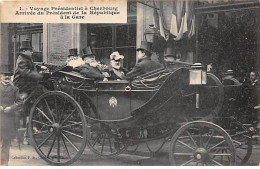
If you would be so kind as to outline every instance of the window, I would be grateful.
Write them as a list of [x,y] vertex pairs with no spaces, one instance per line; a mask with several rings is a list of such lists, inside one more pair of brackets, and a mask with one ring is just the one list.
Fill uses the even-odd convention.
[[43,58],[43,28],[42,24],[31,24],[27,23],[25,24],[17,24],[17,31],[18,37],[17,35],[18,48],[18,50],[21,43],[21,42],[27,39],[30,39],[32,44],[33,50],[33,55],[32,57],[34,62],[42,62]]
[[93,50],[96,54],[98,60],[104,63],[109,64],[110,59],[109,57],[112,52],[117,51],[125,57],[123,62],[123,66],[128,69],[132,68],[136,62],[136,2],[128,3],[128,24],[92,24],[82,25],[83,27],[87,26],[87,45],[91,46]]

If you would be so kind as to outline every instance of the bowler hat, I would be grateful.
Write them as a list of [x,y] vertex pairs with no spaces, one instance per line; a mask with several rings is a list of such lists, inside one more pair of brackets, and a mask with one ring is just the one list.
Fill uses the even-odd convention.
[[90,46],[86,46],[88,47],[82,49],[82,59],[84,59],[84,58],[92,55],[96,55],[92,52],[92,50]]
[[1,65],[0,70],[0,74],[11,75],[9,76],[13,75],[13,72],[10,71],[9,66],[5,66]]
[[20,50],[27,49],[33,49],[32,44],[31,46],[31,41],[29,39],[25,39],[27,40],[21,42]]
[[164,57],[172,56],[173,58],[175,56],[175,52],[174,48],[169,48],[171,47],[167,48],[166,49],[166,53],[165,51]]
[[141,46],[135,50],[137,50],[137,51],[142,50],[149,51],[147,52],[151,53],[152,45],[152,43],[150,42],[145,41],[141,41]]
[[69,53],[70,53],[68,56],[68,57],[73,56],[77,56],[78,55],[77,52],[77,48],[72,48],[74,49],[69,49]]

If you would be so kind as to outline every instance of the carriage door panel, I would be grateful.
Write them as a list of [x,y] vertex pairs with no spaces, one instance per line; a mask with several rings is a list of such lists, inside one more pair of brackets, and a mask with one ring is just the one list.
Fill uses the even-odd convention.
[[129,87],[129,85],[128,81],[107,81],[105,82],[99,82],[98,85],[98,89],[97,108],[99,113],[101,117],[101,119],[106,120],[113,120],[125,118],[131,116],[130,111],[130,98],[131,92],[126,90],[125,90],[128,85]]

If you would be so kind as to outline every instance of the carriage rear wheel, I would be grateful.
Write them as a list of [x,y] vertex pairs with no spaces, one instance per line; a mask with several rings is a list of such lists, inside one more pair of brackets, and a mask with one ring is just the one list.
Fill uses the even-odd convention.
[[245,165],[248,161],[249,160],[252,153],[252,138],[250,133],[248,129],[239,122],[237,121],[233,121],[235,122],[231,122],[232,126],[231,130],[229,132],[230,135],[233,140],[233,143],[236,149],[236,163],[239,165]]
[[215,165],[219,166],[226,165],[235,165],[235,149],[231,139],[227,132],[220,127],[214,124],[209,122],[200,121],[196,121],[192,122],[186,124],[179,129],[177,131],[173,136],[171,141],[169,154],[169,158],[171,165],[179,165],[183,166],[198,165]]
[[32,108],[30,113],[29,134],[33,145],[39,156],[49,163],[53,165],[68,165],[73,163],[80,157],[84,150],[86,145],[87,136],[86,129],[87,124],[82,110],[80,106],[72,97],[67,94],[63,92],[57,91],[53,91],[44,94],[37,99]]
[[90,135],[87,140],[87,144],[91,151],[101,157],[113,157],[123,152],[128,146],[128,141],[124,139],[122,139],[117,131],[112,129],[107,125],[102,123],[96,122],[98,123],[90,123],[88,127],[88,132]]

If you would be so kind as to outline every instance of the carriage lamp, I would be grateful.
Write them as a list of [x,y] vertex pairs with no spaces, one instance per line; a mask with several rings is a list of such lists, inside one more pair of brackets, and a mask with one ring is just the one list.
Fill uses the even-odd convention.
[[199,108],[199,101],[200,103],[199,95],[200,97],[199,92],[200,94],[199,90],[199,86],[207,84],[206,83],[206,72],[203,68],[203,65],[200,63],[196,63],[192,65],[190,71],[189,70],[190,75],[189,82],[190,85],[196,85],[196,108]]
[[190,71],[189,70],[190,76],[189,80],[190,78],[189,84],[192,85],[205,85],[206,83],[206,72],[203,68],[203,65],[200,63],[196,63],[192,65]]

